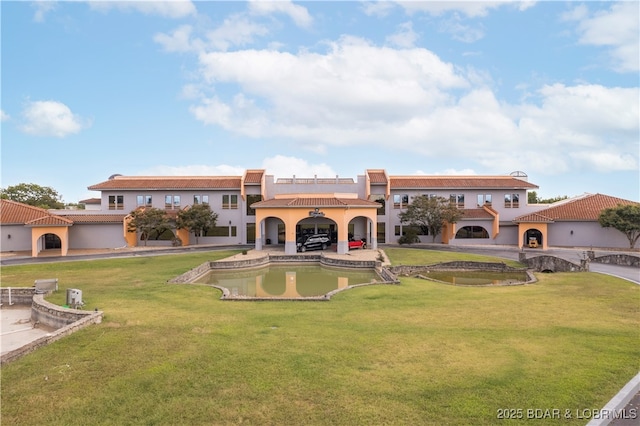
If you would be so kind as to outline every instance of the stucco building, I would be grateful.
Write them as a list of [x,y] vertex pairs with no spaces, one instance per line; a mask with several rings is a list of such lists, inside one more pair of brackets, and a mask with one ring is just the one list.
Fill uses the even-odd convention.
[[[331,236],[337,253],[347,253],[349,238],[365,239],[370,249],[384,243],[395,243],[406,230],[398,216],[416,196],[443,197],[463,211],[463,217],[455,224],[449,224],[435,238],[435,242],[450,244],[486,244],[522,246],[534,238],[542,249],[552,246],[583,246],[628,248],[627,238],[617,230],[601,228],[596,219],[602,209],[635,202],[599,194],[581,196],[550,205],[527,204],[527,192],[538,188],[521,172],[495,176],[389,176],[384,169],[369,169],[355,178],[290,177],[276,179],[261,169],[249,169],[241,176],[144,177],[115,175],[88,188],[98,192],[101,196],[89,200],[94,209],[48,211],[3,200],[0,209],[2,251],[30,250],[35,257],[42,249],[59,248],[64,256],[69,249],[115,248],[140,244],[140,234],[128,230],[127,219],[130,212],[139,208],[159,208],[172,215],[191,205],[207,203],[218,216],[216,226],[198,239],[198,244],[249,244],[260,250],[267,245],[279,245],[288,253],[296,253],[296,238],[306,233],[325,233]],[[185,230],[174,230],[183,245],[193,244],[196,240]],[[150,240],[147,245],[170,245],[175,234]],[[433,236],[419,235],[421,242],[432,242]]]

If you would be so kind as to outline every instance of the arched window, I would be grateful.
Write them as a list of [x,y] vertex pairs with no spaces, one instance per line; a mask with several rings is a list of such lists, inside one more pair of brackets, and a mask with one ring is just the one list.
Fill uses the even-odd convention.
[[489,238],[489,235],[486,229],[480,226],[465,226],[457,231],[455,238],[458,239],[483,238]]

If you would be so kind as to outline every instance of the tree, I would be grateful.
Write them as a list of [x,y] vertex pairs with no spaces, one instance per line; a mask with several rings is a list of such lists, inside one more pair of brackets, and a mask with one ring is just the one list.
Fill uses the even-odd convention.
[[213,212],[208,204],[197,204],[186,209],[179,211],[176,218],[176,227],[187,229],[195,235],[196,239],[196,244],[198,244],[198,237],[202,234],[206,233],[207,229],[214,227],[218,217],[217,213]]
[[530,191],[527,193],[528,199],[528,204],[550,204],[554,203],[558,201],[564,200],[570,198],[566,195],[553,197],[544,199],[539,197],[538,196],[536,191]]
[[435,241],[435,237],[440,234],[445,222],[452,223],[456,223],[462,215],[461,211],[447,199],[440,197],[418,196],[414,198],[405,211],[400,213],[399,216],[401,223],[421,228],[423,234],[430,234],[432,237],[432,241]]
[[619,205],[616,207],[604,209],[601,213],[598,219],[599,222],[602,227],[611,227],[618,230],[626,235],[630,244],[630,248],[634,248],[636,243],[640,237],[640,204],[628,204],[626,205]]
[[141,208],[131,212],[131,219],[128,225],[128,231],[139,231],[146,247],[150,235],[153,233],[160,235],[164,232],[171,229],[170,222],[164,210],[156,208]]
[[20,184],[9,186],[5,189],[0,189],[0,197],[3,199],[7,199],[45,209],[64,209],[64,204],[61,200],[61,196],[52,187],[45,187],[31,183],[20,183]]

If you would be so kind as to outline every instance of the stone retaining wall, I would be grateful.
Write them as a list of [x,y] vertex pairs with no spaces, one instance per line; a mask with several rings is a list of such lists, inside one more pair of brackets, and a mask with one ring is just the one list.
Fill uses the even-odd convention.
[[462,261],[453,261],[451,262],[447,262],[429,265],[407,265],[393,266],[389,268],[392,273],[403,276],[410,276],[421,273],[428,270],[435,271],[462,270],[477,270],[498,272],[522,271],[526,268],[515,268],[499,262],[484,262]]
[[603,256],[590,258],[592,262],[599,263],[608,264],[612,264],[624,266],[640,267],[640,257],[631,255],[623,254],[612,254]]
[[17,304],[20,305],[31,305],[35,292],[35,288],[31,287],[20,287],[14,288],[4,287],[0,289],[0,303],[4,306],[9,306],[9,293],[11,293],[11,305]]
[[25,291],[31,291],[31,302],[32,306],[31,321],[35,322],[39,322],[45,325],[57,329],[51,333],[5,354],[0,357],[0,364],[5,364],[32,352],[41,347],[45,346],[77,331],[91,324],[98,324],[102,322],[103,315],[103,311],[86,311],[64,308],[46,301],[43,294],[32,294],[36,290],[32,288],[20,288]]
[[525,261],[529,268],[539,272],[549,271],[554,272],[580,272],[588,270],[588,265],[586,261],[583,262],[584,265],[578,265],[569,261],[553,256],[545,255],[538,256],[527,259]]

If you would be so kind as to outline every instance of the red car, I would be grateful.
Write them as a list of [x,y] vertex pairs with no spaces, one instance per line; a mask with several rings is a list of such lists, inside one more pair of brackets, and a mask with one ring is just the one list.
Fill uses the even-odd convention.
[[354,249],[365,249],[366,247],[366,241],[364,240],[351,240],[348,242],[349,250]]

